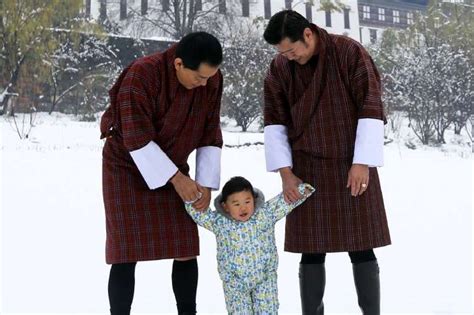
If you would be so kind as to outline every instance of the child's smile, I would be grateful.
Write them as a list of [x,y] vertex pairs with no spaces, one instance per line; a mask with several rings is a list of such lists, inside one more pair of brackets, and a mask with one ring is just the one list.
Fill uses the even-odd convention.
[[232,194],[228,196],[227,201],[223,203],[223,207],[225,211],[229,213],[232,218],[238,221],[246,221],[250,219],[254,212],[254,197],[251,191],[242,191],[238,192]]

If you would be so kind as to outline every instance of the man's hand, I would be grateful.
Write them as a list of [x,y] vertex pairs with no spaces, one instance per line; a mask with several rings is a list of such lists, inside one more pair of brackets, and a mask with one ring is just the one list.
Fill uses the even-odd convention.
[[199,199],[201,194],[199,190],[196,182],[187,176],[183,175],[179,170],[170,180],[178,194],[184,202],[191,202],[195,201]]
[[300,193],[298,189],[298,185],[302,183],[302,180],[293,174],[292,170],[288,167],[279,169],[282,180],[283,192],[284,198],[286,203],[291,203],[295,202],[303,197]]
[[357,164],[353,164],[348,174],[348,178],[346,187],[351,189],[351,195],[355,197],[361,195],[365,192],[368,187],[369,181],[369,169],[367,165]]
[[209,206],[211,199],[211,192],[209,188],[201,186],[202,185],[197,184],[199,192],[202,194],[200,199],[198,199],[194,204],[193,202],[193,206],[196,210],[201,211],[206,210]]

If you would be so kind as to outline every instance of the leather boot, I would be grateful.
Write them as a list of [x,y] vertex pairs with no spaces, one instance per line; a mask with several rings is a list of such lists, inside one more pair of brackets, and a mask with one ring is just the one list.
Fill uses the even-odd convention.
[[353,264],[353,268],[354,280],[358,298],[358,303],[364,315],[380,315],[380,290],[379,267],[376,259],[372,261],[364,262],[356,264]]
[[300,292],[302,308],[302,315],[324,315],[324,309],[323,298],[325,287],[325,264],[300,264],[299,276],[300,284]]

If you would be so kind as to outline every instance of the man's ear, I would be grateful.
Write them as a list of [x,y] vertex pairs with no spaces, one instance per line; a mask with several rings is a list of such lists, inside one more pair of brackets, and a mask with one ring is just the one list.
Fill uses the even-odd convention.
[[183,60],[182,59],[178,57],[179,58],[175,58],[174,61],[174,65],[176,70],[178,70],[184,66]]
[[313,33],[311,29],[308,27],[307,26],[304,30],[303,37],[304,37],[306,42],[307,42],[307,40],[311,37]]

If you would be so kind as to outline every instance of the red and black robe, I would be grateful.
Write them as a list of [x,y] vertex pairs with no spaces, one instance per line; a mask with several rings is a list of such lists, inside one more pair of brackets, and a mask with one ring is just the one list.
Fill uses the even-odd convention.
[[[369,184],[365,193],[357,197],[351,196],[350,189],[346,188],[349,169],[355,161],[354,152],[359,121],[378,121],[383,128],[384,115],[381,97],[381,87],[379,75],[371,58],[363,47],[357,42],[347,37],[330,34],[314,25],[310,25],[318,38],[318,54],[303,66],[280,55],[273,59],[265,81],[265,103],[264,114],[266,130],[274,126],[284,126],[288,133],[281,136],[287,137],[294,175],[316,187],[316,191],[306,202],[291,213],[286,220],[285,250],[290,252],[309,253],[359,251],[387,245],[391,243],[380,184],[376,167],[369,167]],[[280,153],[276,146],[274,152],[267,152],[267,158]]]
[[[103,154],[103,194],[105,207],[107,236],[106,245],[106,260],[109,264],[192,256],[199,255],[199,239],[196,225],[186,212],[182,201],[172,185],[168,183],[156,189],[150,189],[130,155],[151,143],[155,143],[183,174],[189,174],[188,157],[193,150],[203,147],[222,147],[222,136],[220,128],[220,104],[222,92],[222,76],[220,71],[209,79],[206,86],[188,90],[178,82],[174,62],[176,45],[165,51],[138,59],[125,69],[110,92],[111,104],[102,117],[101,126],[102,137],[106,138]],[[155,172],[160,172],[164,166],[157,163]]]

